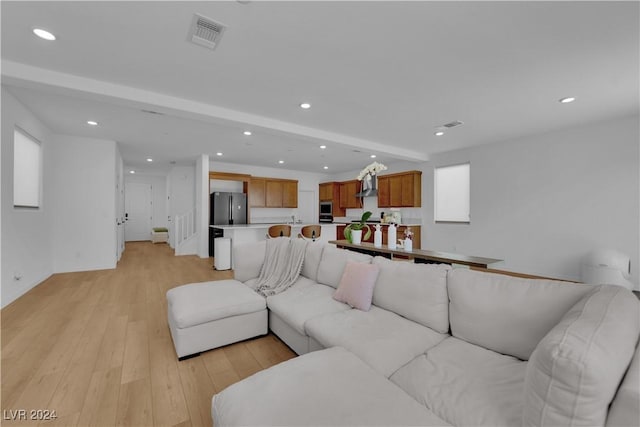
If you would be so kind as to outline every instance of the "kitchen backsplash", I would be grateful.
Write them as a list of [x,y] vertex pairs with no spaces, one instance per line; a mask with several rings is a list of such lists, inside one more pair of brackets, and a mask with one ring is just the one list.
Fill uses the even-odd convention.
[[[390,213],[391,208],[378,208],[377,203],[377,197],[370,197],[368,198],[363,198],[364,202],[364,208],[360,209],[346,209],[346,216],[342,219],[346,222],[353,220],[359,220],[365,211],[371,211],[372,215],[371,218],[377,219],[381,219],[381,213]],[[422,208],[400,208],[402,223],[407,224],[422,224]]]

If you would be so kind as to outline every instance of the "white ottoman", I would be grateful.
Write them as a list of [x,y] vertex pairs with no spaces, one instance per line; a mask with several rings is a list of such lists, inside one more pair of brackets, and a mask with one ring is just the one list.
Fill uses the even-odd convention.
[[268,318],[265,298],[261,296],[237,280],[217,281],[189,284],[170,289],[167,293],[168,309],[168,321],[177,355],[180,360],[197,355],[201,352],[268,333]]

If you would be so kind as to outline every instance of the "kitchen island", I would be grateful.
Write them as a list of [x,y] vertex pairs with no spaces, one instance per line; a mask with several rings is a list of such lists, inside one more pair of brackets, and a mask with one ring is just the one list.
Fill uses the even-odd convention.
[[[233,248],[238,245],[257,242],[266,239],[268,229],[277,223],[266,223],[264,224],[249,224],[227,225],[210,225],[211,228],[215,228],[223,230],[223,237],[231,239]],[[328,242],[336,239],[336,224],[326,223],[328,224],[321,224],[321,234],[317,240],[324,242]],[[287,224],[292,226],[291,237],[296,237],[303,227],[307,225],[317,225],[315,224],[295,223],[297,224]]]

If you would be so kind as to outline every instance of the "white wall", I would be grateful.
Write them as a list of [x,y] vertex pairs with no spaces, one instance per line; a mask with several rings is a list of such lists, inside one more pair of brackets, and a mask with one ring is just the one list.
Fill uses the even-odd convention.
[[[51,275],[53,271],[51,228],[52,207],[50,193],[54,190],[49,178],[53,168],[51,161],[52,150],[51,141],[51,132],[29,111],[2,86],[1,93],[2,104],[1,149],[1,235],[1,273],[0,292],[1,306],[4,307]],[[16,125],[35,137],[41,142],[43,150],[43,199],[39,210],[13,209],[13,132]],[[21,276],[20,280],[14,279],[14,275]]]
[[209,174],[209,156],[205,154],[201,154],[196,161],[195,170],[195,181],[196,229],[198,242],[196,252],[199,257],[204,258],[209,258],[209,213],[210,193],[209,189],[210,185]]
[[[220,162],[216,161],[210,161],[210,171],[215,172],[223,172],[247,174],[260,177],[267,177],[298,180],[298,191],[310,191],[314,193],[315,197],[315,211],[317,218],[318,187],[318,183],[332,180],[331,176],[326,174],[289,170],[278,168],[261,167]],[[251,222],[256,223],[289,221],[292,215],[297,215],[297,209],[289,208],[251,208]]]
[[[512,141],[434,155],[423,169],[423,214],[426,219],[421,236],[423,248],[504,259],[496,268],[569,279],[580,280],[579,268],[581,257],[595,248],[613,248],[631,256],[633,282],[638,286],[640,196],[639,179],[639,121],[636,116]],[[433,167],[459,163],[471,161],[471,225],[433,224]]]
[[117,247],[116,202],[114,195],[116,182],[117,154],[117,147],[114,141],[64,135],[55,135],[51,141],[54,148],[52,155],[53,170],[51,174],[51,189],[49,193],[53,212],[51,232],[52,238],[54,272],[67,272],[115,268],[117,257],[115,249]]
[[163,175],[129,174],[127,172],[124,177],[124,183],[141,183],[151,185],[152,189],[152,227],[168,227],[168,214],[167,191],[167,176]]
[[175,247],[174,239],[175,233],[174,226],[175,216],[186,213],[195,208],[195,165],[193,166],[176,166],[170,171],[167,177],[167,191],[169,203],[168,207],[170,219],[169,230],[170,228],[169,239],[170,247]]
[[118,147],[116,146],[116,166],[115,174],[116,178],[115,193],[116,219],[116,225],[117,229],[116,234],[116,247],[117,261],[120,260],[125,247],[124,235],[125,199],[124,188],[125,190],[124,181],[124,166],[122,157]]

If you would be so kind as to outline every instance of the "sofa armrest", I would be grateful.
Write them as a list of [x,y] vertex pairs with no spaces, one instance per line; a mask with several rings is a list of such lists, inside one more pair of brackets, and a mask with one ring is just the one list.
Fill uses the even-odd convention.
[[259,276],[264,261],[266,249],[266,240],[255,243],[243,244],[234,247],[233,252],[234,278],[242,282],[246,282],[248,280]]

